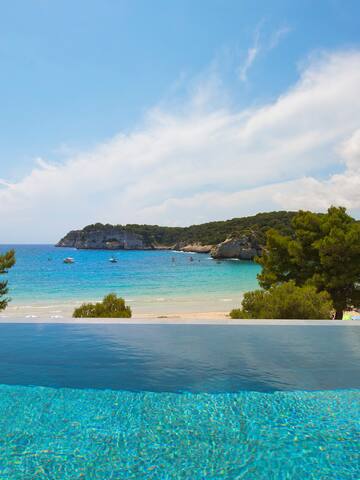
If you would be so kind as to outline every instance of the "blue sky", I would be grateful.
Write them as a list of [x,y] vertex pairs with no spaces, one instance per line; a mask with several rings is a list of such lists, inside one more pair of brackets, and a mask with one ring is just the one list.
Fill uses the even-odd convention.
[[[316,105],[326,71],[334,78],[339,75],[338,89],[355,84],[358,72],[360,2],[356,1],[232,1],[228,0],[166,1],[86,0],[53,2],[49,0],[13,0],[1,4],[0,27],[0,56],[1,62],[0,109],[0,198],[7,227],[4,241],[52,241],[69,229],[93,221],[166,223],[183,224],[252,213],[259,209],[287,208],[285,199],[295,188],[274,193],[271,186],[293,181],[302,181],[297,199],[289,199],[289,208],[309,207],[304,200],[312,182],[334,181],[333,176],[359,167],[354,158],[360,124],[357,102],[353,106],[353,117],[345,97],[333,106],[331,93],[323,100],[324,112],[305,134],[303,130],[290,133],[292,145],[296,137],[298,148],[295,153],[290,149],[283,165],[272,159],[274,175],[247,175],[247,166],[256,152],[244,149],[245,141],[232,149],[233,123],[239,122],[238,132],[247,130],[242,119],[252,125],[264,109],[276,108],[279,101],[300,88],[306,89],[309,76]],[[356,216],[359,209],[357,193],[343,199],[326,184],[313,184],[313,190],[326,192],[313,206],[322,210],[326,203],[344,202]],[[188,139],[172,148],[169,142],[151,163],[143,159],[143,150],[155,151],[164,138],[186,138],[186,128],[193,128],[195,137],[204,141],[189,145]],[[109,177],[129,176],[129,183],[113,183],[101,172],[102,189],[94,189],[89,178],[82,178],[82,172],[93,171],[94,179],[102,161]],[[310,136],[319,129],[320,136],[328,115],[335,115],[340,122],[331,128],[335,134],[305,148]],[[210,165],[215,174],[195,183],[168,165],[182,163],[199,179]],[[219,139],[217,156],[211,159],[205,148],[207,135]],[[217,176],[232,154],[239,147],[238,164],[234,157],[228,167],[240,175]],[[63,192],[46,191],[44,185],[56,179],[67,182]],[[39,235],[28,234],[28,225],[42,223],[48,218],[48,227],[39,227]],[[236,196],[249,190],[247,197],[263,198],[246,205]],[[164,171],[178,179],[157,191],[154,185],[168,183]],[[207,207],[216,198],[224,203],[221,209]],[[141,200],[131,191],[130,184],[145,193]],[[311,106],[299,115],[312,118]],[[197,134],[197,125],[207,125],[209,129]],[[260,131],[258,143],[265,142],[266,133]],[[281,138],[282,127],[274,132],[274,138]],[[64,204],[53,219],[53,213],[59,203]],[[69,198],[78,203],[74,214]],[[260,172],[264,164],[254,161]],[[300,151],[307,155],[308,161],[301,157]],[[90,190],[83,189],[88,180]],[[294,162],[298,167],[286,168]]]

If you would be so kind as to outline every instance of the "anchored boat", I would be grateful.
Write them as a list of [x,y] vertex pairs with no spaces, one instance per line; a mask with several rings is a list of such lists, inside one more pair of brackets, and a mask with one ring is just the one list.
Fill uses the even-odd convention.
[[75,261],[72,257],[68,257],[64,259],[63,262],[63,263],[70,264],[74,263]]

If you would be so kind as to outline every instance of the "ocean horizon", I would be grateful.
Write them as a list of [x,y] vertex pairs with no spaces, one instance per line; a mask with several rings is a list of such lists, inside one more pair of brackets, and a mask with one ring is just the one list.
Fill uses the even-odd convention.
[[[23,316],[32,318],[45,316],[59,318],[71,315],[74,308],[84,302],[91,301],[100,301],[104,295],[114,292],[125,299],[132,309],[134,315],[170,315],[186,313],[228,313],[232,308],[239,306],[244,292],[255,289],[258,285],[256,277],[261,268],[255,263],[250,261],[228,260],[214,260],[207,254],[192,253],[166,250],[120,250],[116,251],[98,250],[77,250],[73,248],[60,248],[50,244],[0,244],[0,253],[14,247],[16,254],[16,264],[8,273],[10,303],[7,309],[0,315],[4,317]],[[64,264],[63,259],[70,256],[76,261],[72,264]],[[114,255],[117,259],[117,263],[112,263],[108,260]]]

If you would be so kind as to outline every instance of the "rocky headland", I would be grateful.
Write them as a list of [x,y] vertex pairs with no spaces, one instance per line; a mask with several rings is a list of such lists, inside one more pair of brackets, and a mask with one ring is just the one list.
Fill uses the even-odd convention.
[[255,235],[250,234],[226,239],[225,241],[215,245],[204,245],[200,243],[196,243],[190,244],[186,242],[181,242],[171,245],[160,245],[155,243],[151,243],[140,235],[115,226],[110,226],[107,228],[97,228],[71,231],[56,244],[57,247],[67,247],[79,249],[127,250],[173,250],[198,253],[209,253],[214,259],[224,259],[235,258],[243,260],[253,260],[255,256],[261,255],[262,248]]
[[242,260],[252,260],[257,256],[261,255],[265,240],[266,231],[270,228],[274,227],[282,233],[291,235],[292,230],[291,223],[294,212],[270,212],[262,213],[249,217],[237,218],[225,221],[213,222],[187,227],[166,227],[155,225],[144,225],[132,224],[123,226],[97,223],[86,227],[81,230],[72,230],[57,243],[56,247],[68,247],[80,249],[129,250],[147,250],[164,249],[209,254],[216,259],[225,259],[234,258]]
[[92,228],[86,227],[82,230],[75,230],[71,231],[56,244],[57,247],[70,247],[78,249],[94,249],[117,250],[123,249],[126,250],[142,250],[155,248],[140,235],[132,232],[130,232],[123,228],[109,225],[104,228]]

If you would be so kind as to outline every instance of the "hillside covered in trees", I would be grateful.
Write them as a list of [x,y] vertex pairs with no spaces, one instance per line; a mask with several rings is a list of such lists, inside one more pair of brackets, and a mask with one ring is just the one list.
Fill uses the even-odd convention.
[[146,225],[128,224],[123,227],[130,232],[142,235],[145,239],[151,243],[170,245],[178,243],[200,243],[204,245],[209,244],[215,245],[223,241],[230,236],[238,236],[249,232],[249,230],[258,232],[262,237],[269,228],[275,228],[283,234],[290,234],[292,230],[291,225],[291,221],[296,212],[278,211],[280,212],[259,213],[253,216],[236,218],[224,221],[215,221],[187,227],[168,227],[153,225]]
[[270,228],[275,228],[281,233],[286,235],[292,233],[291,221],[296,212],[279,211],[275,212],[260,213],[254,216],[244,217],[223,221],[215,221],[187,227],[170,227],[154,225],[141,225],[137,224],[115,225],[97,223],[87,226],[81,230],[75,230],[70,232],[59,242],[57,246],[83,248],[103,248],[99,246],[106,238],[107,248],[122,248],[118,245],[123,244],[123,248],[144,248],[171,247],[175,245],[195,244],[208,245],[216,245],[231,237],[238,237],[242,235],[255,234],[261,244],[265,239],[265,233]]

